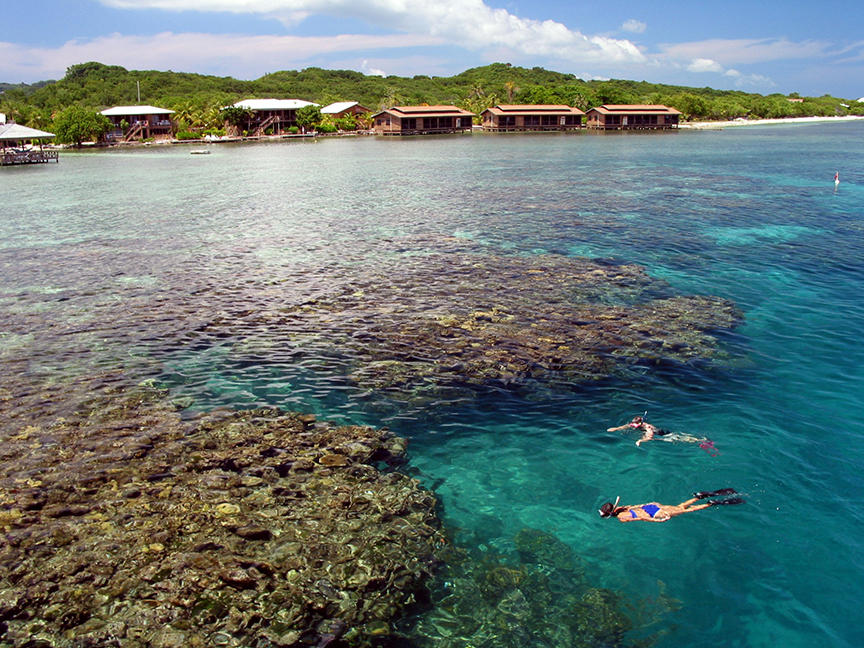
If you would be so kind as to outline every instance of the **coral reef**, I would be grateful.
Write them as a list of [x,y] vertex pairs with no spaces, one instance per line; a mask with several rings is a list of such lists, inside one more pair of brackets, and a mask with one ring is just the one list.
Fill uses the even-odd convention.
[[387,467],[404,461],[406,442],[385,430],[361,426],[333,426],[315,421],[315,417],[264,409],[248,411],[217,410],[185,423],[164,402],[165,393],[144,389],[123,393],[90,385],[98,395],[72,412],[37,425],[24,425],[3,439],[0,467],[0,646],[155,646],[160,648],[206,646],[324,646],[341,641],[358,647],[389,633],[391,624],[412,601],[437,562],[435,554],[443,539],[435,512],[435,498],[412,479]]
[[[479,385],[566,388],[655,366],[709,367],[727,360],[718,335],[737,326],[743,316],[733,303],[713,297],[681,296],[640,268],[558,255],[494,255],[477,243],[435,240],[379,242],[331,265],[254,266],[239,251],[217,276],[194,260],[152,276],[105,275],[97,260],[103,252],[81,245],[67,260],[81,271],[55,290],[9,289],[0,319],[0,419],[0,647],[145,646],[369,646],[410,640],[419,646],[627,646],[631,626],[619,596],[589,584],[571,549],[545,532],[525,530],[515,538],[519,562],[447,549],[435,512],[435,498],[416,481],[390,468],[405,460],[405,443],[385,430],[318,423],[314,418],[271,409],[217,410],[185,421],[175,409],[190,407],[215,373],[273,368],[264,383],[302,384],[287,371],[304,371],[400,399],[442,395]],[[406,609],[430,596],[424,585],[444,551],[449,564],[429,612],[418,617],[411,632],[395,628]],[[24,276],[41,277],[44,253],[31,249],[16,259]],[[216,402],[284,403],[264,390],[237,397],[218,391]],[[130,389],[130,378],[180,387],[171,404],[165,391],[149,388]],[[254,390],[245,373],[226,389]]]
[[[197,376],[171,374],[173,364],[195,361],[212,351],[225,367],[299,366],[345,381],[346,374],[356,386],[398,399],[442,395],[483,385],[519,390],[566,389],[604,379],[641,377],[646,366],[705,368],[735,361],[719,338],[740,323],[743,314],[733,303],[717,297],[677,294],[667,282],[650,277],[642,267],[553,254],[527,255],[490,254],[489,249],[467,240],[414,239],[408,237],[346,255],[341,263],[322,267],[301,263],[251,268],[214,277],[191,262],[171,270],[152,285],[142,279],[99,288],[113,297],[102,301],[90,282],[106,281],[91,269],[80,283],[57,294],[19,294],[0,315],[0,349],[10,369],[78,374],[114,365],[137,375],[159,376],[174,387]],[[36,272],[41,258],[22,260]],[[65,352],[55,353],[60,336]]]
[[[355,358],[352,379],[364,387],[409,390],[421,384],[432,385],[539,382],[578,384],[622,374],[635,364],[690,364],[724,359],[713,332],[735,328],[743,314],[729,301],[713,297],[673,295],[665,283],[651,278],[639,266],[623,266],[553,255],[530,257],[475,255],[442,255],[416,260],[406,268],[387,268],[387,274],[344,289],[342,294],[320,297],[289,309],[287,316],[279,322],[300,348],[324,337]],[[305,331],[315,331],[314,341]]]
[[502,555],[464,550],[454,546],[447,549],[446,563],[437,578],[430,609],[402,622],[398,631],[419,648],[454,648],[468,646],[480,648],[523,648],[527,646],[555,648],[645,648],[654,644],[669,629],[656,626],[667,612],[676,610],[675,602],[662,596],[632,604],[619,594],[589,583],[580,559],[570,548],[548,532],[534,529],[522,529],[514,539],[519,557],[517,562]]

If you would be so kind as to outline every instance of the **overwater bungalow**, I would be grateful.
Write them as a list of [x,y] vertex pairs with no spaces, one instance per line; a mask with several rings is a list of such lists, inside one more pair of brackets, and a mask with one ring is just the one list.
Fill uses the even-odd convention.
[[0,166],[35,163],[58,162],[59,156],[57,150],[43,150],[43,140],[54,138],[55,134],[19,125],[13,122],[5,123],[5,114],[0,124]]
[[602,106],[589,109],[586,114],[588,128],[608,130],[658,129],[671,129],[678,128],[681,112],[673,108],[662,105],[602,105]]
[[339,119],[349,115],[352,115],[356,117],[364,115],[372,112],[372,110],[363,106],[357,102],[335,102],[321,109],[322,115],[328,115],[334,119]]
[[292,127],[297,126],[296,117],[296,110],[306,106],[318,106],[319,104],[302,100],[292,99],[247,99],[233,104],[233,107],[245,109],[251,111],[251,116],[244,126],[249,135],[264,135],[269,129],[272,134],[280,135]]
[[451,133],[468,131],[472,130],[474,114],[465,110],[452,106],[399,106],[384,110],[373,115],[375,134],[386,135],[410,135]]
[[105,136],[110,141],[139,141],[145,139],[170,139],[172,135],[172,122],[170,116],[175,111],[147,105],[139,106],[116,106],[100,112],[108,118],[115,128]]
[[585,113],[576,108],[565,105],[498,105],[484,110],[481,114],[483,131],[537,131],[570,130],[582,128],[582,118]]

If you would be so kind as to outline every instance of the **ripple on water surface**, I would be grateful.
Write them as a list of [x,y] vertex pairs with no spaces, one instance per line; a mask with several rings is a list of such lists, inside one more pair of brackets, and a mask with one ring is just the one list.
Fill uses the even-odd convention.
[[[491,618],[524,619],[512,637],[566,645],[580,629],[562,622],[552,629],[534,613],[549,594],[591,619],[589,608],[616,617],[614,599],[588,591],[597,585],[661,603],[630,638],[675,626],[661,645],[856,646],[847,625],[864,593],[853,575],[861,544],[853,532],[863,515],[848,501],[860,490],[862,382],[862,235],[859,181],[851,170],[835,193],[825,170],[860,168],[861,126],[839,125],[827,129],[597,137],[473,137],[402,141],[359,140],[216,148],[210,157],[173,149],[69,156],[53,168],[0,174],[0,188],[15,183],[14,204],[4,201],[0,226],[3,438],[71,416],[88,390],[63,391],[62,386],[95,374],[107,389],[144,381],[167,385],[188,418],[217,406],[277,405],[347,422],[383,423],[412,438],[410,470],[440,497],[441,514],[473,566],[449,575],[458,590],[435,592],[439,611],[484,602]],[[681,501],[694,491],[728,486],[741,491],[748,505],[705,510],[661,525],[623,525],[597,517],[597,506],[620,495],[624,503]],[[721,454],[713,458],[693,444],[651,442],[637,448],[631,435],[604,432],[647,410],[649,421],[669,430],[712,438]],[[740,325],[692,327],[694,295],[729,301],[744,314]],[[419,635],[486,637],[485,629],[433,614],[416,622]],[[581,268],[618,278],[580,296],[592,313],[572,308],[580,255],[594,258]],[[584,381],[566,370],[568,357],[606,345],[590,362],[605,369],[601,380]],[[566,553],[556,541],[575,552],[585,573],[546,567]],[[627,315],[612,327],[589,327],[617,308]],[[369,182],[372,163],[380,174],[403,182]],[[44,208],[44,181],[52,178],[52,207]],[[647,316],[663,303],[678,305],[654,320]]]

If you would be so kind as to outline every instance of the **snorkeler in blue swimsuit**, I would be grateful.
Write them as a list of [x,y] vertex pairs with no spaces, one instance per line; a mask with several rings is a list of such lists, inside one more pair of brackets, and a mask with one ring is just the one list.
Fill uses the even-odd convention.
[[[637,507],[642,509],[652,520],[661,509],[660,505],[650,503]],[[635,511],[631,509],[630,512],[632,518],[637,518],[638,516]]]
[[[615,517],[621,522],[626,522],[639,520],[643,521],[664,522],[676,516],[714,506],[743,504],[745,500],[739,497],[728,497],[737,493],[733,488],[724,488],[716,491],[710,491],[694,493],[694,497],[677,505],[663,505],[655,502],[639,505],[618,507],[619,497],[614,504],[607,502],[599,510],[600,516],[604,518]],[[718,497],[722,499],[714,499],[697,504],[701,500]],[[630,515],[621,515],[627,513]]]

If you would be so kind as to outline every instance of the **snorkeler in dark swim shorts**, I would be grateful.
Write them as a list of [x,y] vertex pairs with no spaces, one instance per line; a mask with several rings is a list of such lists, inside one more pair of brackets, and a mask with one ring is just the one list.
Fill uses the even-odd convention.
[[703,437],[697,437],[690,435],[670,432],[659,428],[645,421],[643,416],[636,416],[628,423],[624,425],[607,429],[608,432],[620,431],[630,429],[642,431],[642,437],[634,443],[639,446],[644,442],[657,438],[664,441],[671,442],[677,442],[698,443],[700,447],[713,456],[719,453],[710,439]]

